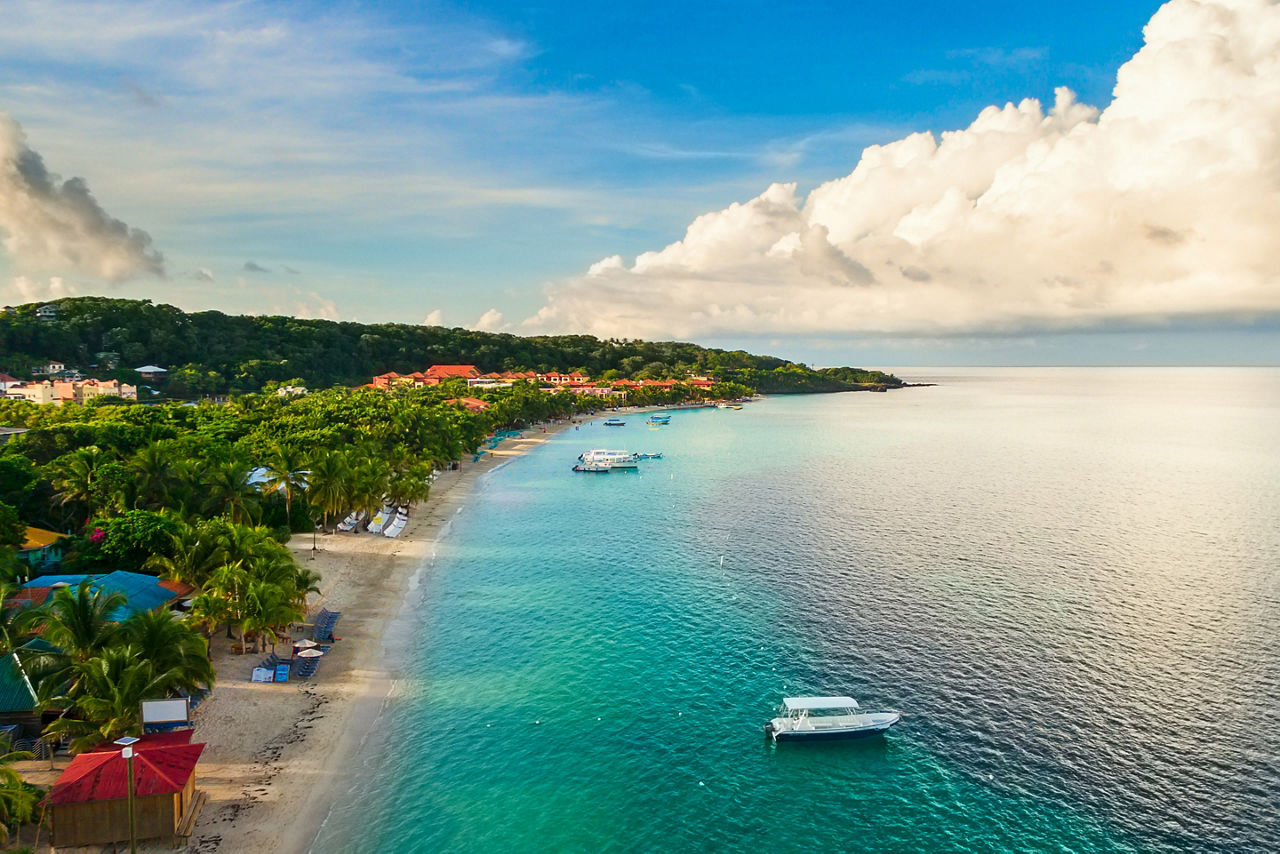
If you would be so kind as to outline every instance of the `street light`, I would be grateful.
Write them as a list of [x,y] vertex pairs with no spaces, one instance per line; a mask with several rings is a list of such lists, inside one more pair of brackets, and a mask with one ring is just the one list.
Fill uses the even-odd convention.
[[121,756],[127,761],[127,804],[129,827],[130,854],[136,854],[136,832],[134,802],[134,791],[135,787],[133,762],[134,752],[132,745],[138,742],[139,738],[126,736],[115,740],[114,744],[122,746]]

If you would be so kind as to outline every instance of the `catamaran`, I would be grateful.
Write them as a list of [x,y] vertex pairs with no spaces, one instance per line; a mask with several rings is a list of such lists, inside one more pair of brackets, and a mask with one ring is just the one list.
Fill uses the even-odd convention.
[[779,715],[764,725],[765,734],[775,741],[800,740],[839,740],[860,738],[881,734],[900,720],[900,713],[884,711],[863,712],[855,699],[844,696],[815,696],[784,698]]

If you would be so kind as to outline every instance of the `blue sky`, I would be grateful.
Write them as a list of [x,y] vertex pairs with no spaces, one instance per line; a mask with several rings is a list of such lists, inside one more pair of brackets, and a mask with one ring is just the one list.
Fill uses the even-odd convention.
[[[71,293],[106,293],[239,312],[274,312],[535,331],[523,322],[604,257],[632,259],[681,239],[697,216],[749,201],[775,182],[795,182],[799,196],[852,171],[866,145],[891,143],[912,133],[966,128],[985,107],[1032,97],[1052,105],[1055,86],[1069,86],[1083,103],[1107,107],[1118,68],[1142,46],[1142,28],[1160,4],[1151,2],[1010,3],[474,3],[325,4],[41,3],[18,0],[0,41],[0,104],[53,174],[83,177],[106,214],[147,233],[163,257],[164,277],[84,261],[93,252],[30,234],[0,256],[0,296],[9,301]],[[641,324],[639,334],[754,347],[825,364],[1072,363],[1114,353],[1114,360],[1179,360],[1178,336],[1224,342],[1241,329],[1248,361],[1274,361],[1277,349],[1253,303],[1229,321],[1159,323],[1100,334],[1096,319],[1083,334],[1068,323],[1032,321],[1029,328],[824,329],[784,324]]]

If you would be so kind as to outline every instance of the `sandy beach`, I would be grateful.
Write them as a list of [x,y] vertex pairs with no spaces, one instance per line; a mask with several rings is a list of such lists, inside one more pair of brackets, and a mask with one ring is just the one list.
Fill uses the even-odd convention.
[[312,552],[311,536],[299,535],[291,544],[300,562],[310,563],[322,576],[322,596],[312,604],[312,612],[324,606],[343,613],[335,634],[340,639],[321,663],[316,679],[282,684],[249,682],[250,671],[262,655],[233,655],[226,639],[217,640],[214,654],[220,680],[212,695],[197,709],[194,741],[207,742],[196,783],[209,797],[191,839],[190,851],[203,853],[306,852],[346,779],[341,769],[349,767],[388,696],[395,675],[387,670],[382,637],[400,610],[412,577],[428,558],[439,535],[461,507],[479,477],[571,425],[563,423],[525,429],[523,438],[508,440],[476,462],[464,461],[460,471],[440,473],[428,501],[413,507],[408,525],[397,540],[371,535],[336,534],[318,537],[318,551]]
[[[413,507],[407,527],[396,540],[369,534],[333,534],[317,536],[297,535],[289,545],[299,561],[321,573],[321,595],[309,600],[309,615],[324,607],[343,612],[334,634],[338,638],[313,679],[278,683],[251,683],[252,668],[269,652],[237,654],[222,631],[213,638],[211,651],[219,679],[211,695],[194,711],[194,742],[207,743],[197,771],[197,789],[208,795],[186,850],[203,854],[270,854],[308,851],[333,803],[341,798],[350,779],[342,770],[351,767],[389,696],[395,680],[384,645],[387,631],[402,609],[411,581],[432,555],[436,541],[465,503],[478,478],[572,426],[569,421],[526,428],[521,438],[507,440],[475,462],[466,459],[459,470],[439,473],[428,500]],[[64,757],[53,760],[21,762],[14,765],[31,782],[48,787],[70,760]],[[140,842],[140,851],[173,851],[168,840]],[[289,652],[287,639],[275,648],[283,656]],[[641,414],[657,407],[630,409],[628,415]],[[595,431],[582,437],[598,442],[602,437]],[[306,637],[309,629],[295,629],[294,638]],[[49,851],[45,833],[38,851]],[[594,419],[589,416],[575,421],[584,426]],[[100,848],[60,850],[94,852]]]

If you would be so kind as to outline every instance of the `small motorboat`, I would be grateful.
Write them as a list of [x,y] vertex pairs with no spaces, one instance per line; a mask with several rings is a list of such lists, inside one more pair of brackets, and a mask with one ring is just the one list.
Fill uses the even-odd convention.
[[636,460],[645,460],[662,459],[662,452],[650,453],[639,452],[633,455]]
[[671,419],[671,415],[659,415],[655,414],[650,416],[647,420],[649,424],[656,425],[662,425],[669,424]]
[[613,467],[611,464],[603,462],[585,462],[574,465],[571,469],[575,472],[592,473],[609,473]]
[[625,426],[626,422],[618,418],[609,418],[604,422],[604,426],[615,427]]
[[901,716],[898,712],[882,711],[870,712],[862,711],[856,700],[847,696],[785,697],[779,715],[764,725],[765,734],[775,741],[842,740],[868,737],[882,734],[899,721]]

